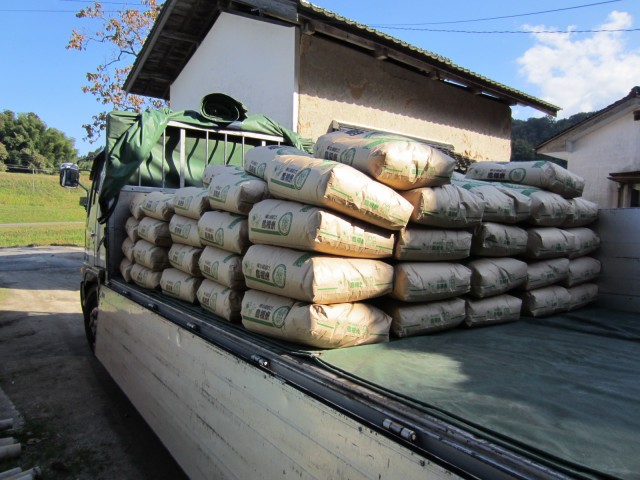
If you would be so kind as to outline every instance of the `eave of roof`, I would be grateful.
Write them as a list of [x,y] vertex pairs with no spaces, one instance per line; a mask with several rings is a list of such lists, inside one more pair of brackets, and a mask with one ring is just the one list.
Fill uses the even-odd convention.
[[586,133],[609,118],[636,106],[640,106],[640,86],[633,87],[628,95],[604,108],[596,112],[580,122],[562,131],[541,143],[535,147],[536,152],[544,153],[555,144],[557,144]]
[[511,105],[518,104],[531,107],[550,115],[556,115],[559,107],[497,82],[455,64],[447,58],[419,48],[372,28],[341,16],[304,0],[220,0],[214,3],[204,0],[167,0],[153,28],[124,85],[126,92],[168,99],[170,86],[187,62],[222,11],[237,12],[299,25],[303,33],[324,35],[370,51],[379,59],[393,61],[404,66],[424,73],[426,78],[447,81],[465,88],[477,95],[483,95]]

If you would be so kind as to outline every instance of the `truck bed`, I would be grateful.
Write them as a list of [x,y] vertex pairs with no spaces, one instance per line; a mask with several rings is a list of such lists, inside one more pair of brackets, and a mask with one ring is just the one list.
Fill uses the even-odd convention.
[[514,323],[483,328],[454,330],[434,335],[393,340],[388,343],[321,352],[259,336],[218,318],[195,306],[115,281],[111,288],[199,336],[279,378],[348,415],[397,438],[400,443],[456,471],[451,465],[463,466],[459,473],[485,471],[485,478],[564,478],[640,478],[640,458],[637,454],[640,425],[640,358],[637,354],[640,337],[640,315],[594,308],[544,319],[524,318]]

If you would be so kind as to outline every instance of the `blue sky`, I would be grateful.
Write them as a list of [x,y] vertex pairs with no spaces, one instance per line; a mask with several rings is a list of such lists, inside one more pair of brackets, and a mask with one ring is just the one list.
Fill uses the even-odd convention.
[[[487,77],[551,102],[563,108],[559,116],[564,117],[580,111],[597,110],[623,97],[636,85],[640,85],[640,2],[636,0],[599,1],[593,0],[522,0],[518,2],[502,0],[449,0],[445,2],[429,0],[397,0],[393,2],[378,0],[314,0],[316,4],[420,47],[448,58],[455,63]],[[0,0],[0,43],[3,47],[0,81],[0,109],[17,112],[35,112],[47,125],[58,129],[76,140],[76,147],[82,155],[98,147],[82,140],[85,135],[81,126],[103,108],[92,96],[81,92],[86,73],[108,56],[108,52],[96,47],[84,52],[65,50],[72,28],[91,29],[89,21],[77,19],[73,13],[89,3],[79,0]],[[535,110],[514,107],[514,117],[521,118],[540,115]],[[123,0],[104,1],[106,8],[121,8]],[[574,33],[559,34],[534,32],[560,30]],[[593,32],[593,30],[632,30],[615,32]],[[507,32],[523,33],[465,33],[470,32]]]

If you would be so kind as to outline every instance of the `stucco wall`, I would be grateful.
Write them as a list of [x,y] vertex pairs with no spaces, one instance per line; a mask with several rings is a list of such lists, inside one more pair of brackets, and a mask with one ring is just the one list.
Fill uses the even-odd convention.
[[612,208],[617,207],[618,190],[617,183],[607,179],[609,173],[640,170],[640,122],[634,121],[632,113],[628,113],[623,116],[595,130],[574,142],[572,150],[568,158],[568,169],[585,178],[586,184],[583,196],[588,199],[597,203],[600,208]]
[[455,151],[477,160],[508,161],[510,156],[511,109],[506,105],[474,95],[460,88],[429,79],[425,76],[404,69],[400,67],[319,37],[302,35],[300,41],[298,133],[314,139],[327,132],[332,119],[405,133],[455,145]]
[[295,28],[258,21],[226,13],[222,13],[195,53],[171,87],[170,102],[172,110],[193,109],[199,110],[201,98],[208,93],[221,92],[232,96],[246,105],[250,113],[260,113],[271,117],[290,129],[294,127],[294,122],[296,32]]

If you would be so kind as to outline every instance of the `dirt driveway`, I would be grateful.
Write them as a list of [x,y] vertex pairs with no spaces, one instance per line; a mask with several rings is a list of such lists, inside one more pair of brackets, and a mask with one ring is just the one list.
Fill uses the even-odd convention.
[[79,287],[82,250],[77,248],[47,247],[0,249],[0,388],[23,417],[23,423],[15,432],[3,432],[0,437],[13,436],[22,442],[23,453],[18,459],[0,462],[0,473],[15,467],[27,469],[37,465],[43,470],[42,479],[164,479],[179,480],[187,478],[153,433],[92,354],[86,344],[79,302]]

